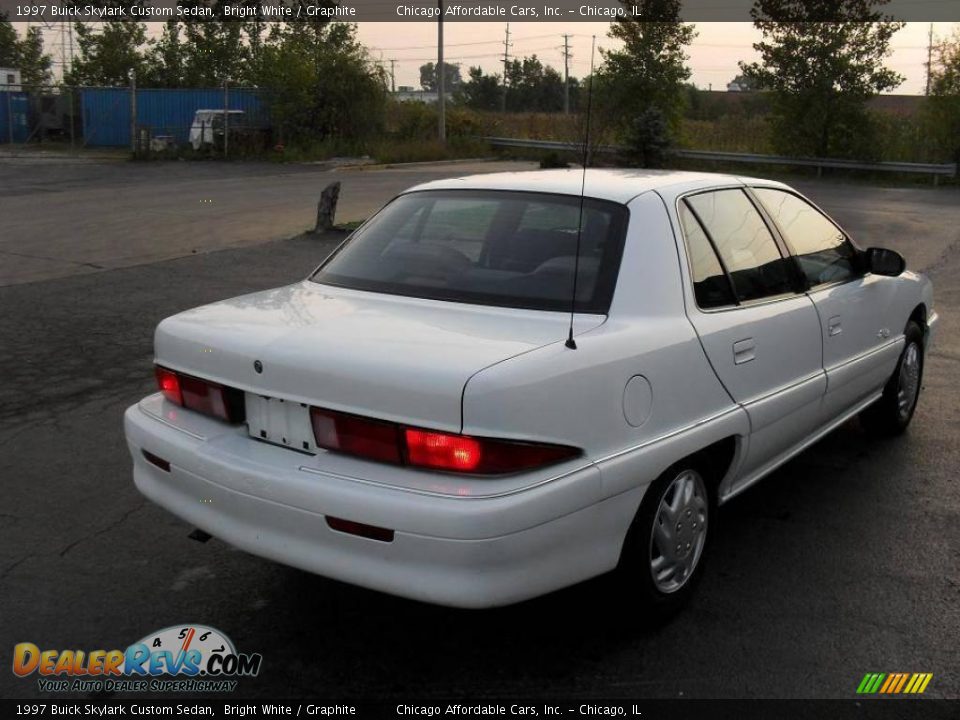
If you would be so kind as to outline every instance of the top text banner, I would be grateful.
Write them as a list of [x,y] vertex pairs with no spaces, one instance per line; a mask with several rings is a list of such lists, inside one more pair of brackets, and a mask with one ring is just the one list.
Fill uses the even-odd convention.
[[[262,20],[291,22],[317,20],[333,20],[349,22],[418,22],[443,20],[447,22],[591,22],[630,19],[641,21],[657,21],[657,17],[643,15],[644,2],[624,3],[617,0],[555,0],[519,2],[439,1],[359,0],[335,3],[322,0],[293,0],[217,2],[165,0],[144,0],[140,2],[117,0],[0,0],[0,8],[11,22],[43,22],[154,21],[211,19],[238,21]],[[960,0],[891,0],[881,11],[895,20],[942,22],[960,21]],[[685,21],[750,21],[754,0],[684,0],[680,17]],[[827,8],[824,16],[810,19],[829,21],[836,19]]]

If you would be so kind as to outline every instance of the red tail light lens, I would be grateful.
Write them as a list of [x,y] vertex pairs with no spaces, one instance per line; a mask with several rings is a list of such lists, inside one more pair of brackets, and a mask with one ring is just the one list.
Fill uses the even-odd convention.
[[316,442],[318,446],[384,462],[401,463],[398,428],[395,424],[322,409],[314,407],[311,411],[311,418]]
[[480,466],[483,455],[480,441],[470,437],[409,428],[405,429],[405,436],[408,461],[411,465],[467,472],[475,471]]
[[157,365],[156,373],[159,389],[169,401],[186,408],[233,423],[240,423],[244,418],[244,400],[242,391],[205,380],[175,372]]
[[570,447],[489,439],[401,426],[395,423],[371,419],[315,407],[310,409],[316,443],[320,447],[383,462],[461,473],[486,474],[505,474],[547,465],[579,455],[579,450]]
[[158,387],[166,399],[178,405],[183,406],[183,396],[181,391],[179,378],[176,373],[161,367],[157,366],[155,370]]
[[183,376],[180,379],[181,390],[185,407],[199,412],[226,420],[231,420],[224,387],[191,377]]

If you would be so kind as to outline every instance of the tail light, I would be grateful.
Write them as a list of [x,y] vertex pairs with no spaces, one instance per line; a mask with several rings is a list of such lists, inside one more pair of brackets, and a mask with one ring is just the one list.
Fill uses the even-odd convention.
[[318,408],[311,408],[311,417],[315,438],[319,447],[365,457],[379,461],[397,463],[401,462],[401,457],[398,439],[398,427],[394,424],[342,413],[338,413]]
[[184,403],[179,378],[177,374],[160,366],[156,366],[155,370],[158,387],[167,400],[182,407]]
[[242,391],[202,379],[176,372],[156,365],[156,376],[159,388],[166,399],[180,406],[233,423],[238,423],[244,420],[244,399]]
[[395,423],[361,417],[320,408],[312,407],[311,415],[316,443],[320,447],[382,462],[454,472],[478,474],[502,474],[521,471],[552,464],[578,455],[579,449],[564,446],[490,439],[401,426]]
[[404,432],[407,449],[406,455],[411,465],[468,472],[475,472],[480,465],[483,455],[481,442],[475,438],[425,430],[407,428]]

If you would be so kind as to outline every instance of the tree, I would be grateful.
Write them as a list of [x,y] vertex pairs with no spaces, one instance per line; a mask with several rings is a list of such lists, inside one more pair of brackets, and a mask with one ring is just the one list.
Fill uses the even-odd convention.
[[470,67],[468,73],[468,80],[461,85],[458,100],[468,107],[474,110],[484,110],[489,111],[499,109],[501,100],[502,90],[500,83],[500,76],[496,74],[485,75],[480,67]]
[[890,39],[904,24],[892,21],[877,10],[889,0],[757,0],[751,11],[755,26],[763,33],[763,40],[753,45],[762,57],[760,62],[739,64],[749,80],[773,92],[772,117],[774,143],[778,150],[787,154],[820,156],[867,156],[876,145],[871,138],[871,121],[865,102],[877,93],[897,87],[903,80],[902,76],[883,66],[884,59],[890,54]]
[[25,37],[21,39],[5,13],[0,12],[0,66],[20,69],[23,83],[29,85],[37,85],[50,83],[52,58],[44,53],[42,31],[37,27],[28,28]]
[[666,119],[659,108],[652,107],[645,110],[633,119],[628,127],[625,137],[625,150],[624,155],[629,164],[644,168],[658,168],[663,167],[670,144],[669,134]]
[[19,67],[19,57],[20,51],[19,38],[13,26],[7,18],[7,14],[0,10],[0,66],[5,67]]
[[552,67],[543,65],[536,55],[510,61],[506,66],[507,86],[507,110],[530,112],[560,112],[563,108],[563,77]]
[[276,30],[264,44],[256,84],[265,88],[274,126],[285,143],[317,141],[332,137],[350,140],[365,140],[382,130],[386,103],[386,74],[370,60],[365,50],[356,39],[356,27],[345,23],[312,26],[290,23]]
[[70,85],[79,85],[128,86],[131,70],[141,79],[145,77],[147,69],[147,51],[149,44],[144,23],[130,21],[110,21],[102,23],[99,31],[92,23],[74,22],[78,54],[64,80]]
[[[427,91],[438,91],[438,76],[436,63],[429,62],[420,66],[420,83],[422,88]],[[445,74],[445,91],[451,93],[456,91],[462,83],[459,65],[444,62]]]
[[[225,81],[241,84],[249,83],[256,76],[266,36],[279,30],[280,23],[263,21],[257,16],[247,22],[226,18],[225,9],[240,7],[258,10],[255,0],[179,0],[178,6],[184,8],[205,7],[211,10],[213,18],[172,20],[166,22],[161,36],[148,56],[149,74],[146,82],[155,87],[220,87]],[[326,21],[319,22],[303,20],[291,24],[303,30],[304,26],[325,25]]]
[[627,17],[619,18],[611,24],[609,36],[623,42],[623,47],[617,50],[601,51],[604,62],[597,74],[598,112],[612,113],[620,126],[625,127],[636,117],[649,108],[658,108],[673,132],[678,130],[683,107],[683,84],[690,76],[685,49],[697,34],[692,26],[680,22],[680,0],[620,0],[628,12]]
[[931,95],[928,101],[927,111],[934,131],[934,141],[951,161],[956,163],[960,175],[960,31],[956,31],[952,39],[943,41],[938,45],[936,65],[931,70]]

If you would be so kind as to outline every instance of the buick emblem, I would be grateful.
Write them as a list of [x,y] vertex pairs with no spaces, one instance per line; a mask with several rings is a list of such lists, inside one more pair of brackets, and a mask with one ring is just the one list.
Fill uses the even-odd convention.
[[255,371],[259,374],[263,372],[263,365],[261,361],[259,360],[255,360],[254,363],[254,367]]

